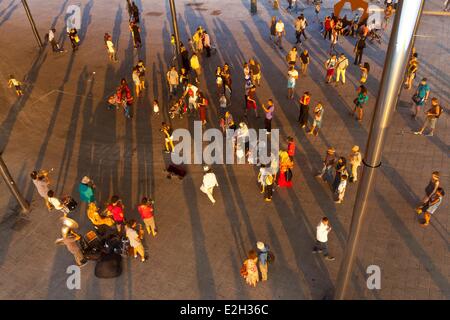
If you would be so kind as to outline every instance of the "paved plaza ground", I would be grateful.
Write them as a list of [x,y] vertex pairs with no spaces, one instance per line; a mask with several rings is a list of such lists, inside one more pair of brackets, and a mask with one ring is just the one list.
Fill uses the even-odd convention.
[[[49,47],[39,54],[23,8],[19,0],[0,0],[0,149],[12,175],[32,207],[31,213],[22,217],[4,182],[0,183],[0,299],[324,299],[332,296],[348,233],[357,186],[350,184],[344,204],[335,205],[328,187],[314,177],[327,148],[334,145],[338,154],[347,156],[355,143],[364,150],[382,71],[390,29],[380,44],[368,44],[363,61],[370,61],[371,71],[367,84],[370,98],[364,121],[360,125],[348,115],[359,81],[359,69],[351,63],[347,73],[347,85],[325,85],[323,64],[330,44],[320,35],[318,23],[313,23],[313,10],[309,6],[304,12],[310,23],[307,32],[310,38],[304,45],[312,56],[309,74],[299,79],[296,90],[297,97],[307,90],[312,93],[312,104],[323,101],[325,109],[323,129],[318,137],[307,136],[297,123],[298,103],[286,99],[286,54],[273,46],[269,38],[270,16],[282,17],[287,27],[287,49],[294,41],[293,16],[284,10],[274,11],[269,0],[259,0],[257,15],[249,15],[249,0],[176,1],[179,26],[183,43],[200,24],[208,31],[218,50],[212,58],[201,57],[204,70],[200,86],[211,100],[207,127],[218,127],[214,69],[226,61],[231,65],[234,91],[231,111],[238,118],[243,116],[242,62],[254,56],[262,65],[262,85],[257,92],[259,103],[273,97],[276,107],[273,124],[282,137],[294,136],[297,144],[292,189],[277,189],[272,203],[264,202],[256,183],[258,168],[248,165],[217,165],[213,167],[221,186],[215,191],[217,202],[214,207],[199,189],[203,177],[201,165],[190,165],[185,180],[167,180],[163,171],[170,159],[163,151],[163,140],[159,129],[161,121],[168,120],[168,93],[164,78],[171,60],[171,19],[168,1],[135,0],[141,10],[143,49],[133,49],[125,0],[79,0],[82,9],[81,46],[76,54],[71,53],[64,23],[66,9],[71,1],[28,1],[42,38],[51,25],[69,53],[52,53]],[[409,108],[413,91],[403,91],[389,129],[382,163],[369,204],[348,299],[450,299],[449,208],[448,195],[426,229],[420,227],[413,208],[422,197],[432,171],[440,170],[444,187],[449,193],[449,59],[450,47],[449,16],[423,15],[415,42],[420,62],[418,77],[429,78],[432,97],[437,96],[445,109],[433,137],[416,136],[411,133],[420,128],[424,119],[411,120]],[[99,279],[94,276],[94,261],[82,268],[81,290],[68,290],[66,268],[73,263],[73,257],[64,247],[53,244],[60,235],[59,213],[47,211],[28,176],[31,170],[53,168],[52,176],[57,195],[71,194],[78,199],[78,184],[83,175],[89,175],[97,183],[97,199],[103,204],[112,194],[119,194],[124,201],[126,218],[138,218],[136,207],[143,193],[155,198],[156,220],[159,231],[157,238],[145,238],[150,260],[143,264],[134,259],[124,260],[124,273],[117,279]],[[131,84],[131,69],[140,58],[147,66],[147,92],[133,107],[134,118],[126,120],[122,113],[106,110],[106,99],[125,76]],[[238,272],[247,252],[259,240],[269,243],[276,256],[276,263],[269,268],[269,281],[250,288]],[[311,253],[317,224],[323,216],[329,217],[333,230],[329,240],[330,250],[337,260],[331,262]],[[379,265],[382,273],[381,291],[366,288],[366,268],[370,265]],[[112,34],[118,53],[119,63],[109,63],[102,39],[105,32]],[[25,83],[25,95],[19,100],[6,85],[10,73]],[[343,38],[336,49],[353,61],[354,38]],[[82,204],[73,215],[84,233],[91,229]],[[174,128],[192,128],[192,119],[170,120]],[[158,116],[152,114],[151,103],[156,97],[165,110]],[[250,127],[263,128],[263,120],[249,116]],[[440,1],[426,1],[426,10],[440,10]]]

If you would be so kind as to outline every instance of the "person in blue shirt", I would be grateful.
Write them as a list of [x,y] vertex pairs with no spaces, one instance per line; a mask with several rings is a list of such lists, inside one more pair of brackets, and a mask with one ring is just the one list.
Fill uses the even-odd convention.
[[423,108],[427,101],[430,93],[430,88],[428,84],[427,83],[427,78],[423,78],[420,83],[414,96],[413,95],[413,99],[415,106],[415,110],[413,114],[412,113],[412,118],[416,119],[418,114],[422,108]]
[[80,200],[89,204],[90,203],[95,202],[95,196],[94,192],[95,186],[90,178],[86,176],[84,176],[81,181],[80,185],[79,186]]
[[258,260],[259,268],[261,273],[262,281],[267,281],[268,269],[268,258],[269,246],[260,241],[259,241],[255,244],[257,245],[258,253]]

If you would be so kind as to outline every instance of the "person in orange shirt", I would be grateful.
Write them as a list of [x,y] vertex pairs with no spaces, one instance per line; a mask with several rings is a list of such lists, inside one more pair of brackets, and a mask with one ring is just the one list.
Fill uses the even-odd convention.
[[153,205],[154,201],[153,200],[146,197],[142,197],[141,204],[138,206],[138,210],[140,215],[143,220],[147,230],[148,234],[152,233],[153,237],[157,235],[157,232],[154,217],[154,210]]

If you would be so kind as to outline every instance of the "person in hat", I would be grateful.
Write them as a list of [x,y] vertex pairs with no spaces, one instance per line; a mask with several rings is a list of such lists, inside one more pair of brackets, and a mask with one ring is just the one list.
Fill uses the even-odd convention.
[[96,201],[94,192],[95,190],[95,186],[93,182],[88,176],[84,176],[81,181],[79,185],[79,189],[80,199],[82,202],[86,202],[88,204]]
[[201,187],[200,188],[201,191],[206,194],[212,203],[215,204],[216,201],[213,196],[213,191],[214,187],[219,186],[219,185],[217,181],[216,176],[208,166],[204,166],[204,169],[203,167],[205,173],[203,177],[203,183]]
[[332,177],[332,169],[337,160],[336,155],[335,149],[333,147],[329,147],[327,151],[326,155],[323,161],[323,166],[321,172],[317,175],[316,176],[317,178],[321,178],[325,181],[330,181]]
[[261,277],[262,281],[267,281],[268,277],[268,258],[269,246],[260,241],[259,241],[255,244],[257,245],[258,253],[258,263],[259,269],[261,273]]
[[147,231],[149,235],[151,232],[154,237],[157,235],[156,225],[155,224],[154,215],[153,200],[146,197],[142,197],[141,203],[138,207],[138,212],[139,210],[140,215],[143,220]]
[[258,182],[260,183],[261,187],[261,193],[265,193],[264,194],[265,201],[269,202],[272,200],[273,186],[274,176],[273,176],[271,168],[266,166],[265,164],[261,164],[260,171],[258,175]]
[[361,154],[359,151],[359,146],[356,145],[352,147],[352,151],[350,155],[349,156],[349,160],[351,168],[350,182],[356,182],[358,177],[358,175],[357,171],[359,166],[361,166],[362,159]]

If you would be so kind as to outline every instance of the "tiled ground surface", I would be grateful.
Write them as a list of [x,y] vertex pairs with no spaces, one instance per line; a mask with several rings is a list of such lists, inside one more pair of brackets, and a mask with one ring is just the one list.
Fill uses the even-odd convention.
[[[209,115],[210,126],[217,126],[214,75],[215,67],[225,61],[231,64],[235,86],[232,110],[237,117],[242,115],[243,84],[240,80],[242,61],[254,56],[262,63],[263,79],[257,94],[259,102],[272,97],[277,107],[274,123],[282,136],[295,135],[298,149],[292,190],[277,190],[271,205],[263,202],[256,188],[256,169],[249,166],[218,166],[214,168],[220,184],[214,208],[199,190],[202,175],[200,166],[188,166],[189,175],[182,181],[167,181],[163,172],[167,159],[163,153],[159,125],[166,114],[156,117],[151,114],[150,101],[157,97],[167,110],[167,89],[163,81],[170,59],[170,9],[166,1],[136,1],[142,12],[142,30],[145,46],[139,52],[133,51],[124,1],[82,1],[83,20],[79,53],[52,54],[49,50],[38,56],[20,0],[0,0],[0,48],[0,76],[3,84],[11,72],[25,81],[27,94],[19,101],[5,85],[0,86],[1,150],[13,176],[34,208],[27,219],[18,219],[6,186],[1,181],[0,212],[0,298],[77,299],[317,299],[331,297],[347,235],[357,186],[351,184],[344,204],[335,206],[327,187],[313,177],[328,146],[333,145],[340,154],[347,155],[352,145],[357,144],[364,148],[383,64],[388,35],[381,46],[369,44],[364,58],[373,66],[367,85],[370,91],[369,112],[360,126],[346,114],[354,98],[360,72],[352,64],[348,70],[346,86],[325,86],[323,64],[329,43],[320,36],[317,24],[310,23],[308,34],[312,37],[305,44],[313,57],[309,75],[298,80],[296,94],[311,90],[313,103],[322,100],[326,109],[323,132],[316,138],[307,137],[296,125],[297,105],[285,98],[286,66],[284,54],[272,46],[268,36],[268,23],[272,15],[281,16],[286,23],[289,43],[294,41],[292,18],[285,10],[272,11],[270,1],[259,1],[257,16],[249,15],[249,1],[177,1],[178,21],[183,41],[201,24],[208,30],[218,48],[218,54],[208,60],[202,59],[205,73],[201,85],[213,102]],[[383,161],[370,202],[349,299],[449,299],[448,202],[446,198],[428,229],[419,228],[413,207],[421,197],[431,171],[441,170],[445,188],[449,181],[449,121],[446,112],[439,120],[436,135],[432,138],[411,135],[423,121],[411,121],[407,107],[413,92],[403,92],[388,135]],[[77,182],[85,174],[90,175],[99,187],[98,197],[102,203],[113,193],[119,193],[125,201],[127,217],[137,217],[135,207],[141,194],[147,193],[156,198],[158,238],[145,240],[151,256],[149,262],[125,261],[124,275],[111,281],[94,278],[94,263],[82,268],[82,290],[70,291],[65,286],[67,266],[73,263],[71,255],[63,248],[53,244],[59,233],[58,215],[46,212],[28,177],[33,168],[54,168],[53,175],[57,194],[77,194]],[[423,16],[416,41],[421,63],[418,75],[429,77],[433,96],[438,96],[448,112],[449,50],[448,16]],[[105,99],[114,89],[121,77],[131,78],[130,67],[142,58],[148,67],[148,92],[134,108],[135,117],[130,121],[105,109]],[[239,276],[239,269],[246,252],[258,239],[269,243],[278,258],[271,269],[268,282],[250,289]],[[70,2],[39,2],[29,3],[41,35],[52,24],[63,33],[65,10]],[[324,214],[329,217],[334,228],[329,246],[337,261],[328,262],[310,253],[316,224]],[[372,264],[380,265],[382,272],[382,290],[366,290],[365,269]],[[104,32],[110,32],[117,44],[119,63],[109,64],[102,42]],[[354,39],[344,39],[337,48],[351,58]],[[83,206],[74,215],[86,232],[89,227]],[[190,127],[187,119],[173,121],[174,127]],[[439,1],[427,1],[425,9],[437,10]],[[250,117],[252,127],[262,127],[263,123]],[[313,11],[308,7],[304,13],[312,23]],[[63,35],[64,46],[70,45]]]

